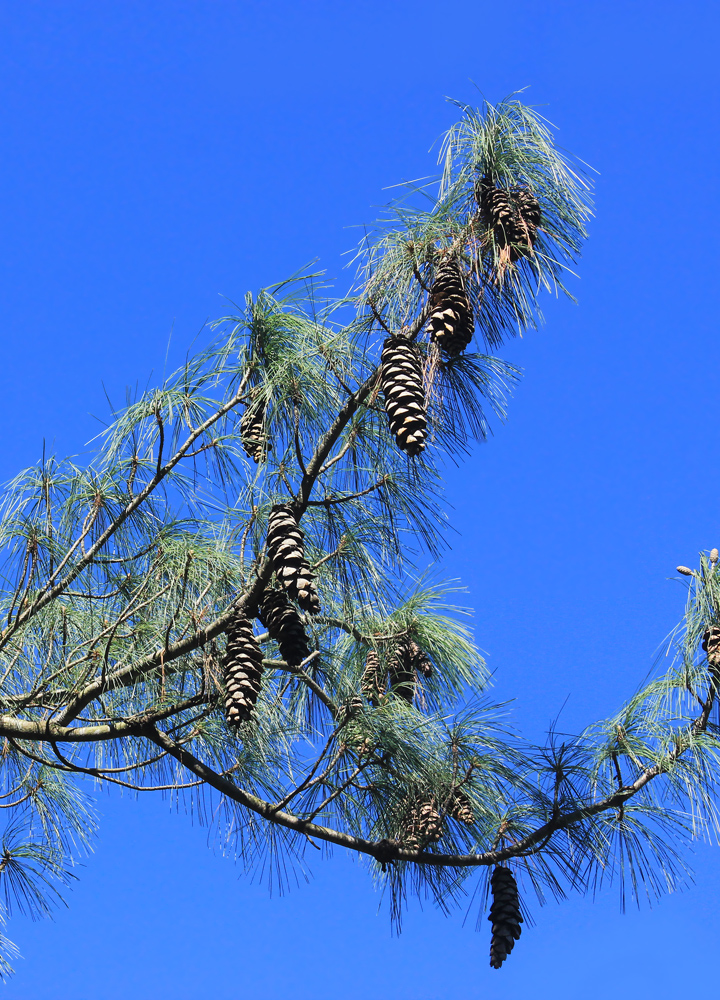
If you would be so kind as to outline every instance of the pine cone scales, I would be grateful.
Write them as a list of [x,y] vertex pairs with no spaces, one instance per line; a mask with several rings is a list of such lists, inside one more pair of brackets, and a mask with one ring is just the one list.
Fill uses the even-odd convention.
[[265,407],[259,400],[248,405],[240,421],[240,436],[242,445],[247,455],[257,463],[262,461],[268,448],[267,436],[264,429]]
[[431,842],[437,842],[442,837],[442,820],[435,807],[434,800],[426,800],[415,804],[411,809],[402,838],[404,846],[412,850],[419,850]]
[[384,342],[381,360],[381,383],[390,429],[395,437],[398,447],[410,456],[416,456],[425,448],[427,425],[422,369],[416,348],[410,341],[400,337],[390,337]]
[[516,881],[510,869],[497,865],[491,878],[491,887],[493,899],[488,919],[492,922],[492,934],[490,950],[490,966],[498,970],[512,950],[521,933],[521,925],[523,918],[520,912],[519,898]]
[[283,591],[270,589],[264,592],[258,614],[260,621],[267,629],[271,638],[277,642],[283,659],[291,666],[298,666],[309,654],[309,642],[300,616]]
[[267,537],[269,554],[276,577],[292,599],[296,601],[302,609],[312,614],[320,613],[320,605],[314,582],[314,577],[304,556],[304,536],[290,507],[284,504],[274,506],[269,517]]
[[531,252],[537,238],[537,230],[541,222],[541,210],[538,201],[529,190],[522,188],[514,188],[509,190],[496,186],[490,178],[486,177],[478,184],[476,193],[482,221],[487,228],[492,230],[496,244],[502,249],[507,249],[510,261],[514,262]]
[[229,726],[236,726],[249,719],[261,689],[262,665],[263,654],[253,634],[251,622],[242,614],[236,613],[227,630],[228,640],[223,662],[223,673],[225,688],[225,710],[226,720]]
[[382,666],[378,654],[375,650],[370,649],[367,654],[365,666],[361,681],[361,692],[366,699],[376,708],[379,703],[380,697],[385,693],[385,679],[382,675]]
[[439,266],[431,290],[431,313],[429,323],[432,342],[436,343],[446,355],[452,357],[456,356],[466,349],[472,338],[474,323],[472,309],[464,287],[462,272],[456,258],[446,257]]

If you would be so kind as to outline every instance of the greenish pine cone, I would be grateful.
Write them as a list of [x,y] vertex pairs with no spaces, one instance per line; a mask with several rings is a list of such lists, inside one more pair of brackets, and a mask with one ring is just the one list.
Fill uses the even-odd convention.
[[411,457],[420,454],[425,448],[427,432],[427,421],[422,369],[417,350],[413,344],[405,338],[391,336],[384,341],[381,362],[381,383],[390,429],[394,436],[398,447]]
[[[242,445],[247,455],[258,464],[263,461],[269,447],[265,426],[265,413],[266,407],[261,400],[252,400],[246,408],[240,422],[240,436]],[[253,390],[252,396],[257,396],[257,391]]]
[[492,922],[492,934],[490,952],[490,966],[498,970],[512,950],[516,940],[520,938],[523,919],[520,910],[519,896],[516,881],[510,869],[497,865],[491,878],[492,902],[488,919]]
[[314,576],[304,555],[304,535],[289,504],[274,505],[269,518],[267,538],[269,555],[277,579],[292,599],[296,601],[302,609],[312,614],[319,614],[320,604],[314,582]]
[[272,639],[277,642],[282,657],[289,666],[297,666],[310,654],[309,641],[300,616],[283,591],[275,589],[267,589],[262,596],[258,616],[261,622],[267,629]]
[[493,232],[496,245],[503,249],[507,248],[510,261],[514,262],[530,253],[537,239],[537,230],[540,225],[542,217],[540,206],[534,195],[526,188],[513,188],[509,190],[501,187],[497,187],[491,178],[484,176],[475,189],[480,211],[480,216],[485,227]]
[[260,692],[261,686],[263,654],[258,643],[253,634],[252,625],[248,618],[238,612],[233,617],[227,628],[227,644],[223,660],[223,677],[225,689],[225,713],[227,724],[234,727],[249,719]]
[[464,279],[458,260],[454,257],[445,257],[438,267],[431,290],[430,301],[431,312],[429,321],[431,341],[437,344],[447,356],[454,357],[464,351],[472,340],[474,321],[471,305],[465,290]]

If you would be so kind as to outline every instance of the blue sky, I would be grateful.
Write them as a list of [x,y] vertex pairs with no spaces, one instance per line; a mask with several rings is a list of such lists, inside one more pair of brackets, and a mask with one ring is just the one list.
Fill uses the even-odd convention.
[[[500,701],[515,697],[515,721],[527,736],[539,739],[561,707],[560,727],[572,732],[612,711],[650,670],[661,643],[681,615],[685,595],[673,568],[720,542],[718,499],[718,156],[717,5],[709,2],[527,2],[262,2],[122,0],[0,1],[0,317],[5,348],[0,376],[3,440],[0,475],[4,481],[40,456],[44,440],[60,454],[81,454],[112,399],[162,373],[171,330],[170,363],[180,358],[205,321],[251,290],[284,277],[315,257],[344,284],[346,253],[387,196],[384,186],[434,171],[431,145],[455,117],[444,97],[498,99],[519,88],[559,126],[558,142],[597,168],[597,215],[574,288],[578,305],[547,299],[545,329],[509,346],[504,355],[525,369],[506,424],[447,480],[457,538],[442,575],[463,578]],[[488,968],[488,923],[414,907],[398,940],[362,866],[342,855],[311,863],[312,877],[284,897],[274,897],[213,851],[206,832],[163,802],[102,797],[103,826],[96,850],[54,923],[14,921],[10,932],[24,954],[7,1000],[43,1000],[71,984],[74,997],[267,997],[423,1000],[605,997],[671,997],[691,979],[695,990],[712,989],[717,974],[701,956],[714,953],[719,932],[720,854],[699,844],[693,859],[697,884],[649,909],[620,914],[617,891],[532,910],[535,919],[501,972]]]

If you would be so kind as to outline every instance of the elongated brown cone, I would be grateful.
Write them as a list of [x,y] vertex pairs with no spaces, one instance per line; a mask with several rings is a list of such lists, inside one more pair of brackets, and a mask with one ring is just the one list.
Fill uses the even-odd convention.
[[[241,442],[246,453],[258,464],[263,461],[269,447],[264,425],[265,417],[265,405],[255,397],[247,407],[240,422],[240,432]],[[253,395],[257,397],[257,390],[253,390]]]
[[380,699],[385,692],[386,681],[378,653],[374,649],[370,649],[367,654],[365,666],[361,681],[361,691],[364,697],[376,708],[379,703]]
[[498,970],[512,950],[516,940],[520,938],[523,919],[520,910],[519,897],[516,881],[510,869],[497,865],[491,878],[492,902],[488,919],[492,922],[492,934],[490,950],[490,966]]
[[277,642],[283,659],[291,666],[298,666],[309,654],[309,642],[300,616],[283,591],[268,588],[263,594],[258,614],[259,619],[267,629],[271,638]]
[[466,349],[472,338],[474,323],[471,305],[465,290],[463,275],[457,259],[453,257],[446,257],[438,267],[431,291],[431,313],[429,323],[432,342],[436,343],[445,354],[451,357],[456,356]]
[[522,188],[507,189],[496,186],[492,179],[486,176],[477,185],[476,194],[479,205],[481,218],[487,229],[492,231],[495,243],[501,250],[506,250],[510,261],[514,262],[531,253],[537,238],[537,230],[540,225],[542,217],[539,202],[529,190]]
[[314,576],[304,556],[304,536],[290,507],[284,504],[274,506],[269,517],[267,535],[268,551],[277,579],[293,600],[297,602],[302,609],[312,614],[320,613],[320,605],[314,582]]
[[401,337],[389,337],[384,343],[381,360],[381,384],[390,428],[400,449],[410,456],[417,456],[426,446],[427,422],[422,370],[417,350],[411,342]]
[[249,719],[261,689],[262,665],[262,652],[253,634],[251,622],[242,614],[236,612],[227,629],[228,640],[223,662],[223,675],[225,690],[225,714],[228,725],[236,726]]
[[435,803],[433,799],[417,801],[411,808],[403,830],[402,840],[404,845],[412,850],[419,850],[423,848],[429,843],[438,841],[442,835],[442,821],[440,815],[435,807]]

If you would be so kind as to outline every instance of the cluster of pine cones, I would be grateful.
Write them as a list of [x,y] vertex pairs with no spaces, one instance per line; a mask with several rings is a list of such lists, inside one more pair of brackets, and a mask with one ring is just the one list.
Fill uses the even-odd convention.
[[400,839],[404,846],[411,850],[418,850],[423,849],[430,843],[438,842],[442,835],[442,819],[436,808],[434,799],[415,801],[410,808],[402,829]]
[[[290,505],[278,504],[273,507],[268,522],[268,552],[276,578],[283,589],[267,588],[261,598],[257,612],[259,619],[279,646],[281,655],[289,666],[298,666],[309,654],[309,642],[301,617],[289,598],[293,599],[304,610],[316,615],[321,610],[313,576],[304,554],[304,537]],[[228,639],[223,664],[225,691],[225,714],[228,725],[235,726],[249,719],[260,692],[262,675],[262,651],[253,633],[251,620],[240,612],[235,612],[227,628]]]
[[398,642],[384,666],[376,649],[370,649],[367,654],[364,672],[361,681],[361,693],[376,708],[381,698],[390,690],[410,704],[414,702],[418,675],[428,678],[434,673],[432,663],[427,655],[415,641],[405,637]]
[[492,233],[495,244],[501,251],[505,251],[510,261],[514,262],[532,252],[537,238],[537,231],[541,221],[541,210],[537,199],[528,189],[519,187],[508,189],[497,186],[492,178],[486,175],[477,183],[476,194],[481,220],[488,231]]

